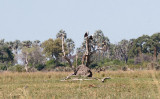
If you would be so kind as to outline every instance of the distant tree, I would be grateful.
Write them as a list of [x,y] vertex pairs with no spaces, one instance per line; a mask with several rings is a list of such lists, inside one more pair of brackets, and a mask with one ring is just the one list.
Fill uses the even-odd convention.
[[21,59],[25,65],[25,69],[27,73],[28,72],[29,66],[29,61],[31,58],[31,50],[32,52],[31,48],[25,47],[23,47],[21,53]]
[[35,40],[32,45],[35,46],[40,46],[41,44],[42,43],[38,40]]
[[13,63],[14,56],[11,49],[9,47],[4,41],[4,39],[0,40],[0,61],[1,63],[5,63],[7,64],[10,63],[8,62]]
[[22,47],[23,45],[22,50],[22,57],[24,58],[25,68],[26,72],[28,72],[28,67],[29,69],[28,64],[29,66],[29,61],[31,50],[30,48],[32,47],[32,41],[28,40],[26,41],[22,41]]
[[[42,45],[43,51],[48,58],[51,59],[55,59],[56,60],[56,64],[58,64],[59,57],[62,55],[62,40],[58,38],[59,39],[52,40],[54,39],[50,39],[43,42]],[[65,48],[66,50],[66,46],[65,44]]]
[[145,45],[146,49],[145,47],[146,51],[147,52],[148,52],[152,54],[153,56],[153,60],[156,61],[157,61],[157,57],[159,52],[160,52],[160,33],[155,33],[155,35],[154,33],[146,43]]
[[44,64],[45,60],[45,57],[43,56],[41,48],[38,46],[34,46],[30,48],[24,47],[22,49],[22,55],[21,59],[26,66],[27,66],[26,71],[28,71],[28,66],[34,67],[39,64]]
[[134,56],[139,57],[142,59],[142,54],[145,53],[146,53],[145,46],[145,45],[150,38],[148,35],[144,35],[140,37],[132,41],[134,42],[132,43],[133,45],[130,50],[129,53],[130,57],[136,57]]
[[109,37],[104,36],[103,32],[100,30],[98,30],[94,33],[93,38],[93,42],[92,40],[94,48],[98,50],[95,52],[99,53],[99,57],[96,58],[100,59],[100,55],[101,53],[104,59],[104,56],[107,56],[105,54],[109,48],[110,44],[110,42],[108,38]]
[[32,41],[28,40],[26,41],[22,41],[23,48],[24,47],[30,48],[32,45]]
[[7,42],[7,45],[10,46],[8,47],[12,49],[12,53],[13,52],[15,57],[14,58],[14,63],[18,63],[18,53],[20,50],[21,48],[22,50],[22,44],[20,40],[14,40],[16,41],[11,42],[13,41]]
[[129,46],[133,43],[129,41],[124,39],[125,40],[120,41],[115,47],[115,54],[117,59],[125,61],[126,64],[128,61],[128,53],[130,49],[131,46]]
[[94,33],[93,38],[94,46],[99,47],[97,48],[102,48],[104,45],[104,43],[109,44],[110,43],[108,37],[105,37],[102,31],[100,30],[98,30]]
[[75,45],[73,40],[69,38],[70,39],[66,39],[66,41],[65,41],[67,46],[68,52],[69,57],[70,56],[72,56],[70,55],[74,53]]
[[2,40],[1,38],[0,43],[1,46],[5,44],[5,40],[3,38]]

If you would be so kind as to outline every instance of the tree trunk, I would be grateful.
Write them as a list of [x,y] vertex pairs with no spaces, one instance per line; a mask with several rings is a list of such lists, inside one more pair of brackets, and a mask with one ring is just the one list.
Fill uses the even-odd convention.
[[141,47],[139,50],[139,56],[141,60],[141,63],[143,61],[143,57]]
[[127,65],[128,59],[128,58],[125,54],[125,62]]
[[72,67],[73,69],[72,64],[70,60],[67,56],[64,56],[64,60],[65,58],[68,62],[70,66],[71,67]]
[[76,68],[78,64],[78,62],[77,64],[78,60],[78,55],[76,53]]
[[153,59],[155,63],[157,60],[157,47],[154,47],[154,59]]
[[28,72],[28,54],[26,54],[25,67],[26,72]]
[[86,50],[82,59],[82,64],[88,66],[90,65],[90,53],[91,55],[89,48],[90,50],[89,45],[89,39],[90,38],[86,37]]

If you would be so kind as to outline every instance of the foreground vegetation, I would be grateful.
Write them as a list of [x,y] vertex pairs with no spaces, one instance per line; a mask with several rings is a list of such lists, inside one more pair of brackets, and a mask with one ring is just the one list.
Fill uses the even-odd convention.
[[61,82],[63,81],[59,81],[71,73],[68,72],[42,72],[24,73],[20,73],[2,72],[0,75],[0,99],[55,99],[59,98],[68,99],[75,99],[75,98],[79,99],[83,98],[90,99],[104,98],[109,99],[120,99],[118,98],[127,99],[156,99],[160,98],[160,72],[158,71],[106,71],[106,72],[94,73],[93,77],[101,78],[106,77],[110,77],[112,78],[107,80],[103,83],[97,80],[85,81],[72,81],[72,80]]

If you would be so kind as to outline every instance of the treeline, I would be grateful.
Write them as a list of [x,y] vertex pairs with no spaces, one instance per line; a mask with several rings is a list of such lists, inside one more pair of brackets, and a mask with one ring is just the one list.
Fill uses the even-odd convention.
[[[71,70],[70,64],[71,64],[76,67],[77,66],[81,64],[81,61],[86,49],[85,42],[85,38],[81,46],[75,50],[75,45],[74,41],[70,38],[67,38],[67,34],[64,30],[60,30],[57,34],[55,39],[51,38],[43,42],[38,41],[40,40],[33,41],[27,40],[29,41],[23,41],[17,40],[8,42],[3,39],[0,40],[0,70],[21,71],[28,71],[33,69],[36,70],[57,70],[57,68],[61,68],[66,70]],[[135,39],[126,40],[124,39],[119,42],[116,44],[112,44],[107,36],[105,36],[103,32],[101,30],[97,30],[92,36],[93,40],[89,43],[90,49],[93,53],[92,53],[89,67],[92,68],[97,68],[101,67],[114,70],[119,69],[120,69],[125,66],[126,66],[132,69],[145,69],[153,63],[154,63],[157,67],[159,62],[160,44],[160,33],[156,33],[150,36],[146,35],[144,35]],[[71,63],[69,64],[66,60],[64,56],[63,58],[64,52],[67,58],[69,58]],[[64,37],[64,41],[62,44],[62,34]],[[64,46],[61,45],[64,43]]]

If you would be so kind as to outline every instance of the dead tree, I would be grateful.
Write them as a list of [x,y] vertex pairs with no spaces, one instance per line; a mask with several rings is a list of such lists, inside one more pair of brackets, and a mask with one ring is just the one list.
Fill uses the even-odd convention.
[[85,40],[86,50],[83,56],[82,61],[82,65],[78,66],[74,73],[76,75],[84,76],[88,77],[92,77],[92,73],[90,69],[88,68],[91,62],[91,58],[92,54],[93,54],[98,50],[105,50],[106,49],[106,45],[104,41],[103,44],[104,42],[103,47],[104,48],[98,48],[95,50],[91,50],[92,48],[95,49],[92,45],[92,41],[93,39],[92,35],[90,36],[89,37],[88,32],[86,32],[84,36]]
[[[86,50],[82,59],[82,65],[84,65],[89,66],[90,62],[91,50],[91,46],[89,46],[91,39],[92,41],[92,36],[88,36],[88,32],[86,32],[84,38],[85,36],[86,42],[85,41],[86,46]],[[86,63],[86,64],[85,65],[85,63]]]
[[62,40],[62,46],[63,58],[68,61],[68,62],[71,68],[72,67],[74,70],[74,71],[73,75],[77,75],[89,77],[92,77],[92,73],[90,69],[88,67],[90,63],[90,57],[92,53],[91,52],[91,47],[89,46],[92,39],[93,39],[92,36],[88,36],[88,32],[86,32],[84,36],[84,37],[86,40],[86,50],[82,59],[82,65],[78,66],[75,70],[74,65],[73,67],[72,64],[70,60],[67,56],[65,52],[64,45],[64,34],[61,34]]
[[64,49],[64,34],[60,34],[62,35],[62,46],[63,58],[67,60],[71,68],[75,68],[72,66],[72,64],[70,60],[67,56]]
[[86,32],[84,36],[84,37],[86,40],[85,45],[86,43],[86,50],[83,56],[82,60],[82,64],[76,68],[75,72],[74,70],[74,75],[83,76],[88,77],[92,77],[92,73],[90,69],[88,67],[90,64],[90,57],[92,53],[91,52],[91,45],[90,47],[91,43],[90,45],[92,38],[93,40],[92,36],[88,36],[88,32]]
[[[91,42],[93,38],[91,37],[93,36],[88,36],[88,32],[86,32],[84,36],[85,40],[86,39],[85,43],[86,47],[86,50],[83,56],[82,60],[82,64],[77,67],[74,71],[74,73],[66,77],[65,79],[61,80],[62,81],[66,81],[66,80],[71,78],[73,76],[89,77],[92,77],[92,73],[90,69],[88,67],[90,64],[90,58],[93,53],[97,51],[96,50],[92,51],[91,50]],[[107,79],[110,79],[110,77],[106,77],[102,79],[95,78],[87,79],[72,79],[75,80],[99,80],[103,82]],[[65,53],[63,43],[64,39],[62,39],[62,47],[64,55],[65,57]],[[103,48],[99,49],[101,48],[97,49],[98,50],[103,50]]]

